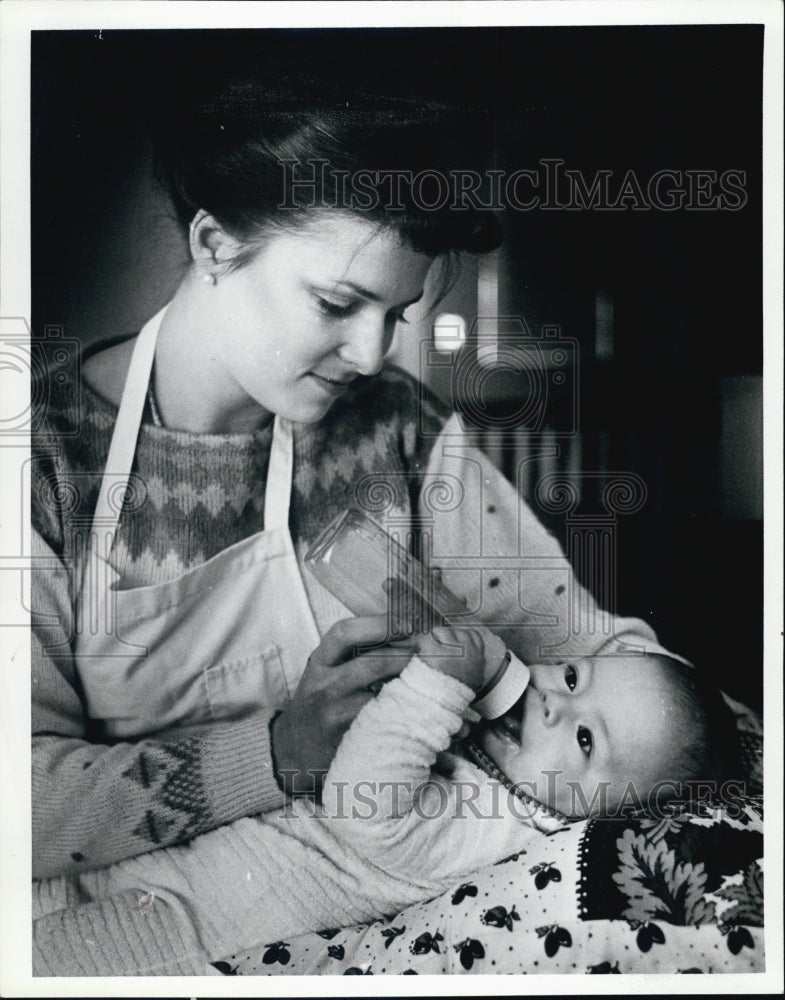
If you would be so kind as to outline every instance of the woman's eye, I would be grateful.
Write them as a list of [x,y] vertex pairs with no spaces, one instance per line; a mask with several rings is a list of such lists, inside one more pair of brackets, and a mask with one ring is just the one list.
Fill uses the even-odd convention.
[[564,675],[565,682],[570,691],[574,691],[577,684],[578,675],[575,667],[571,665],[567,665],[565,668]]
[[578,728],[577,735],[577,741],[583,753],[589,756],[593,747],[593,741],[591,732],[585,727],[582,726]]
[[349,313],[352,307],[349,303],[337,303],[316,295],[316,301],[319,309],[328,316],[335,317],[344,317]]

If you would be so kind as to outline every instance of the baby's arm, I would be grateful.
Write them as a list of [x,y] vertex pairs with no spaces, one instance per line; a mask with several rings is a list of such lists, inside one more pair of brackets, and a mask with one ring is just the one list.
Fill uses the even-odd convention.
[[[465,630],[437,629],[433,636],[419,638],[420,651],[399,676],[385,685],[378,697],[363,708],[340,745],[325,781],[323,800],[334,835],[369,862],[393,874],[436,889],[459,873],[467,873],[517,850],[529,835],[541,836],[506,813],[507,791],[463,760],[451,758],[457,772],[449,778],[431,771],[440,752],[446,750],[465,722],[479,720],[470,707],[476,691],[459,676],[479,686],[482,677],[481,638],[476,632],[466,641]],[[455,654],[450,648],[451,642],[466,647],[466,655]],[[476,826],[479,818],[485,817],[481,830]]]
[[482,639],[472,629],[435,628],[431,634],[413,637],[418,651],[399,676],[385,684],[378,696],[363,708],[342,740],[327,776],[323,803],[329,815],[343,815],[345,796],[350,795],[356,803],[362,795],[375,799],[375,818],[392,813],[398,818],[411,812],[415,794],[427,794],[427,783],[438,754],[447,749],[466,721],[476,721],[478,717],[469,707],[483,674]]

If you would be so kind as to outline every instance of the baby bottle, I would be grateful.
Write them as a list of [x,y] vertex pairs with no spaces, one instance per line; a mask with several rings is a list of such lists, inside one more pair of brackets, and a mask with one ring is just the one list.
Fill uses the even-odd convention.
[[529,682],[530,671],[491,631],[466,612],[464,604],[442,582],[426,572],[422,564],[369,517],[359,510],[349,509],[332,521],[311,546],[304,561],[319,582],[355,615],[384,614],[388,608],[388,591],[385,586],[389,580],[400,581],[418,602],[435,610],[437,621],[473,628],[481,634],[485,655],[485,679],[472,706],[484,719],[498,718],[510,709],[520,697]]

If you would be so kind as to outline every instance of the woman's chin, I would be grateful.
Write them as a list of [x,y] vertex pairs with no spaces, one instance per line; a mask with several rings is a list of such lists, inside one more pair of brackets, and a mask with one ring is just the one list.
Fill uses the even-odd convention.
[[310,400],[298,401],[278,407],[275,412],[277,416],[293,423],[304,424],[315,424],[322,420],[332,408],[333,400]]

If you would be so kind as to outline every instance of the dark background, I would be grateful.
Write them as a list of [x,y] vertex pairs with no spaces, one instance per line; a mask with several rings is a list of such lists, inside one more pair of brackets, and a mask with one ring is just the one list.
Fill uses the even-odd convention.
[[[508,311],[525,313],[532,328],[554,321],[580,342],[581,425],[591,468],[591,441],[607,434],[610,466],[637,472],[649,487],[644,510],[619,522],[618,610],[643,616],[657,628],[664,642],[714,673],[727,691],[760,708],[762,696],[761,374],[762,370],[761,234],[761,88],[763,28],[742,26],[108,32],[33,32],[32,58],[32,252],[34,337],[55,323],[82,341],[134,329],[171,295],[186,257],[165,201],[152,184],[143,114],[174,87],[200,87],[225,66],[264,65],[273,77],[290,69],[326,74],[350,96],[354,87],[439,98],[488,111],[497,167],[511,171],[554,156],[587,175],[608,168],[619,178],[630,168],[644,178],[662,169],[746,170],[747,203],[741,211],[506,212],[502,298]],[[595,357],[594,299],[600,289],[614,304],[613,358]]]

